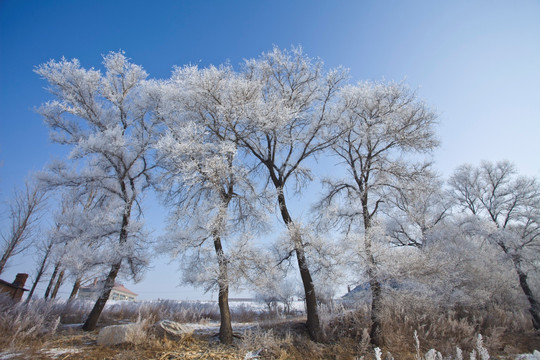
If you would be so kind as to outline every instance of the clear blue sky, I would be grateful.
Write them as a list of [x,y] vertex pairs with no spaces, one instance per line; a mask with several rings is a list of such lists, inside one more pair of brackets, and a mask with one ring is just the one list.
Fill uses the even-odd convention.
[[[445,176],[463,162],[478,163],[481,159],[514,161],[522,173],[536,176],[540,174],[540,1],[513,1],[324,1],[320,0],[288,1],[151,1],[0,0],[0,163],[0,200],[5,200],[16,185],[20,184],[30,171],[39,170],[52,158],[64,156],[66,150],[49,142],[47,129],[33,109],[50,98],[44,89],[45,83],[31,70],[48,59],[78,58],[85,67],[101,68],[101,55],[121,48],[134,62],[143,66],[155,78],[167,78],[173,66],[194,63],[204,65],[229,62],[235,66],[245,58],[255,57],[275,45],[282,47],[301,44],[310,56],[322,58],[329,67],[340,65],[350,68],[353,81],[370,79],[405,80],[440,114],[439,136],[443,144],[435,154],[436,168]],[[149,273],[146,281],[131,288],[152,297],[184,297],[175,290],[168,294],[158,292],[176,284],[176,279],[169,280],[168,285],[158,284],[157,277]],[[9,281],[12,273],[29,271],[21,260],[13,262],[4,279]]]

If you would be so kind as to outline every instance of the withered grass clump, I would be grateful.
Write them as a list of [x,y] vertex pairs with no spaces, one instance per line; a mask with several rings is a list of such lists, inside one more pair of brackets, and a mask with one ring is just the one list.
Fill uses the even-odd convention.
[[426,351],[433,348],[445,353],[452,353],[458,347],[469,352],[474,348],[474,342],[478,334],[483,334],[485,344],[490,350],[503,349],[506,336],[518,334],[524,337],[533,332],[532,324],[525,310],[511,310],[503,309],[495,305],[463,308],[458,306],[450,307],[444,307],[419,296],[398,297],[390,296],[385,301],[385,305],[381,315],[383,332],[386,347],[390,349],[402,349],[410,347],[410,340],[412,335],[416,330],[421,343]]
[[7,349],[14,349],[26,346],[30,346],[54,335],[60,323],[60,317],[55,310],[55,306],[51,303],[41,302],[33,306],[28,306],[23,303],[15,303],[9,298],[0,294],[0,334],[0,348]]
[[[514,351],[512,352],[531,352],[535,349],[530,340],[536,338],[536,344],[540,343],[540,334],[535,333],[530,319],[526,310],[509,310],[495,305],[474,307],[444,307],[425,297],[413,294],[387,294],[381,314],[382,329],[384,341],[383,348],[396,358],[404,359],[414,355],[414,348],[412,342],[413,335],[416,331],[423,353],[434,348],[444,354],[453,354],[457,346],[468,353],[475,349],[475,341],[480,333],[483,337],[483,343],[492,353]],[[371,324],[369,303],[352,309],[340,308],[327,309],[321,316],[326,341],[330,343],[342,343],[346,337],[359,345],[357,354],[367,354],[372,350],[369,344],[369,331]]]

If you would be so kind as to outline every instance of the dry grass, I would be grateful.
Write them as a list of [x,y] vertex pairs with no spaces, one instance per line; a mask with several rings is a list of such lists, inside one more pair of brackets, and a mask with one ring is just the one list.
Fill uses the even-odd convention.
[[[245,359],[247,354],[256,355],[255,359],[308,359],[312,360],[325,359],[375,359],[374,350],[368,345],[349,338],[343,338],[331,343],[317,344],[310,341],[298,321],[275,323],[271,329],[262,327],[247,332],[231,346],[220,345],[214,337],[193,335],[185,337],[179,341],[154,338],[150,336],[140,344],[128,344],[113,346],[98,346],[96,342],[98,331],[87,333],[78,328],[63,329],[37,346],[26,348],[21,356],[13,358],[50,359],[59,354],[58,359],[154,359],[165,360],[188,359]],[[383,360],[389,351],[395,360],[417,359],[415,349],[412,336],[404,349],[382,348]],[[490,350],[490,354],[496,354],[498,359],[513,358],[507,353]],[[525,348],[515,349],[513,353],[533,352]],[[424,344],[420,343],[420,353],[425,354],[428,350]],[[446,356],[456,353],[454,348],[451,352],[443,352]],[[534,341],[538,344],[538,338],[530,337],[528,341]],[[464,358],[469,358],[468,352],[463,350]],[[469,339],[473,345],[474,339]],[[530,342],[529,347],[535,343]]]
[[98,331],[88,333],[78,329],[77,330],[61,331],[53,338],[46,341],[39,347],[26,348],[19,356],[12,357],[11,359],[53,359],[51,358],[88,360],[95,359],[158,359],[162,360],[183,359],[243,359],[244,355],[236,348],[221,345],[204,337],[186,337],[177,342],[165,339],[148,338],[145,342],[137,344],[125,344],[113,346],[97,346]]
[[530,321],[524,311],[504,311],[496,308],[488,309],[467,309],[467,313],[459,309],[441,309],[436,307],[428,302],[417,301],[414,305],[410,303],[386,306],[382,315],[383,331],[385,342],[385,347],[397,352],[410,347],[412,333],[417,331],[420,342],[424,351],[435,348],[444,353],[449,354],[455,351],[456,346],[470,353],[474,346],[474,339],[481,333],[484,337],[485,345],[491,350],[503,349],[508,336],[515,335],[525,338],[534,333]]
[[0,332],[2,335],[0,338],[0,348],[8,349],[9,348],[17,348],[32,345],[36,343],[40,343],[41,339],[46,339],[52,337],[55,333],[60,322],[60,318],[54,310],[54,304],[41,303],[37,306],[27,306],[22,303],[14,303],[8,298],[4,296],[0,296]]
[[[475,347],[475,341],[480,333],[483,337],[483,342],[489,352],[504,357],[510,354],[529,353],[540,347],[540,334],[532,329],[531,322],[526,312],[505,310],[496,307],[472,309],[443,309],[424,298],[414,297],[396,299],[388,297],[381,315],[384,342],[382,354],[391,353],[395,359],[414,359],[417,355],[414,347],[413,336],[416,330],[419,340],[421,354],[425,353],[432,349],[436,349],[447,355],[454,354],[457,347],[461,348],[464,354],[469,354]],[[355,309],[327,309],[327,313],[321,316],[326,342],[345,345],[345,339],[352,340],[356,347],[347,346],[359,356],[372,356],[373,350],[369,344],[368,333],[371,323],[369,306],[363,304]]]
[[[45,359],[53,358],[72,359],[244,359],[248,353],[255,359],[375,359],[375,352],[369,342],[368,330],[370,326],[369,306],[361,306],[351,309],[341,305],[321,308],[321,320],[326,340],[324,344],[317,344],[310,341],[304,324],[306,318],[261,320],[258,327],[241,333],[233,346],[221,346],[216,338],[208,335],[188,335],[177,341],[156,338],[149,329],[158,320],[169,319],[181,322],[203,322],[215,318],[213,304],[179,303],[169,301],[116,305],[106,307],[100,326],[139,321],[144,330],[136,343],[113,346],[98,346],[96,342],[98,332],[83,332],[79,326],[68,326],[64,324],[83,319],[89,308],[86,304],[74,302],[70,304],[38,301],[28,305],[0,306],[0,331],[5,335],[0,338],[0,348],[23,353],[20,358]],[[415,299],[411,302],[401,298],[399,302],[388,303],[382,315],[385,343],[380,353],[383,359],[390,352],[394,359],[414,359],[434,348],[446,356],[454,356],[456,345],[463,349],[464,359],[474,348],[478,333],[482,333],[485,347],[499,359],[510,358],[510,354],[529,353],[540,348],[540,336],[531,329],[526,314],[499,309],[439,309],[433,304]],[[260,314],[256,316],[247,310],[235,320],[263,319],[271,315]],[[419,348],[417,353],[413,336],[415,329],[418,334]],[[64,323],[57,327],[58,318]]]

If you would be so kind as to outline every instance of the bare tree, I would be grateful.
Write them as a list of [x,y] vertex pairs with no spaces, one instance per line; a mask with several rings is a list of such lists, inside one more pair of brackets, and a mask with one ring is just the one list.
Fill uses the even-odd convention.
[[54,284],[57,278],[55,277],[57,276],[59,271],[60,271],[61,262],[58,260],[56,260],[53,272],[52,273],[48,284],[44,295],[44,299],[48,299],[53,289]]
[[531,315],[534,328],[540,330],[540,301],[530,285],[529,275],[533,274],[535,260],[540,253],[540,184],[536,178],[531,178],[518,175],[514,166],[508,160],[495,163],[484,161],[478,166],[464,165],[457,168],[449,182],[457,207],[470,211],[474,215],[487,220],[495,225],[498,231],[491,233],[489,237],[504,253],[509,258],[513,265],[519,280],[519,284],[530,305],[529,311]]
[[59,289],[63,282],[65,273],[65,269],[62,269],[58,275],[57,279],[50,297],[52,299],[56,299]]
[[66,165],[57,163],[52,165],[48,174],[44,178],[50,186],[69,187],[82,191],[99,189],[116,208],[108,215],[117,217],[117,241],[109,259],[111,268],[105,281],[104,289],[83,326],[86,331],[94,330],[123,263],[136,273],[142,264],[131,252],[138,237],[133,236],[140,226],[135,219],[136,212],[140,210],[139,201],[141,193],[148,184],[151,166],[147,159],[149,149],[152,142],[153,125],[150,121],[142,87],[148,74],[139,66],[131,63],[121,51],[104,56],[105,74],[93,69],[87,70],[81,67],[78,60],[52,60],[37,67],[36,72],[48,81],[55,99],[43,105],[39,110],[52,130],[52,140],[72,147],[71,158],[77,161],[83,171],[69,170]]
[[9,207],[9,211],[8,220],[9,228],[7,232],[0,235],[2,240],[1,248],[2,254],[0,261],[0,275],[5,268],[7,263],[10,258],[23,252],[29,248],[32,244],[34,235],[41,216],[41,212],[45,197],[45,193],[41,187],[37,184],[33,184],[26,182],[23,191],[15,191]]
[[341,136],[332,147],[333,152],[344,167],[346,174],[343,178],[328,178],[323,181],[328,191],[319,204],[320,211],[326,212],[339,224],[345,224],[347,233],[359,226],[358,231],[364,232],[363,245],[367,262],[367,272],[372,298],[371,313],[372,325],[370,333],[373,344],[380,346],[383,340],[381,336],[381,322],[379,318],[381,303],[381,285],[377,271],[377,260],[372,247],[372,240],[375,235],[374,222],[383,202],[388,201],[388,192],[424,175],[428,168],[428,164],[406,155],[428,153],[439,144],[435,138],[434,127],[436,116],[425,104],[417,99],[416,94],[402,84],[392,83],[366,83],[345,87],[341,93],[342,119],[336,125]]
[[37,253],[39,258],[38,262],[38,266],[36,270],[36,275],[33,284],[27,297],[26,302],[29,302],[31,299],[39,282],[46,271],[49,264],[49,258],[51,254],[52,249],[54,245],[54,241],[51,237],[47,237],[45,241],[40,242],[40,243],[37,247]]
[[289,184],[295,184],[295,190],[298,194],[305,183],[311,179],[311,172],[306,163],[328,148],[334,141],[331,131],[331,125],[338,115],[332,109],[339,89],[346,78],[345,72],[339,69],[324,73],[322,61],[310,59],[303,53],[301,47],[288,50],[275,49],[263,54],[260,58],[246,61],[244,73],[248,79],[259,84],[260,90],[245,119],[233,128],[240,145],[264,172],[263,178],[265,183],[273,187],[277,204],[282,220],[290,231],[290,239],[293,245],[305,293],[307,313],[307,328],[312,339],[319,342],[322,337],[317,307],[317,297],[301,234],[296,231],[295,222],[288,208],[286,190]]

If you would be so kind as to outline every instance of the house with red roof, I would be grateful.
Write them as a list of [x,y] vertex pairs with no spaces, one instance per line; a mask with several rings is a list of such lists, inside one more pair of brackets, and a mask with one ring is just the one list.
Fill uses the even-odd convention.
[[[93,284],[88,286],[84,286],[79,289],[78,298],[84,300],[97,300],[103,289],[104,285],[104,280],[99,280],[96,278]],[[119,283],[115,283],[111,291],[109,298],[111,300],[116,300],[135,301],[138,295],[125,287],[124,285]]]

